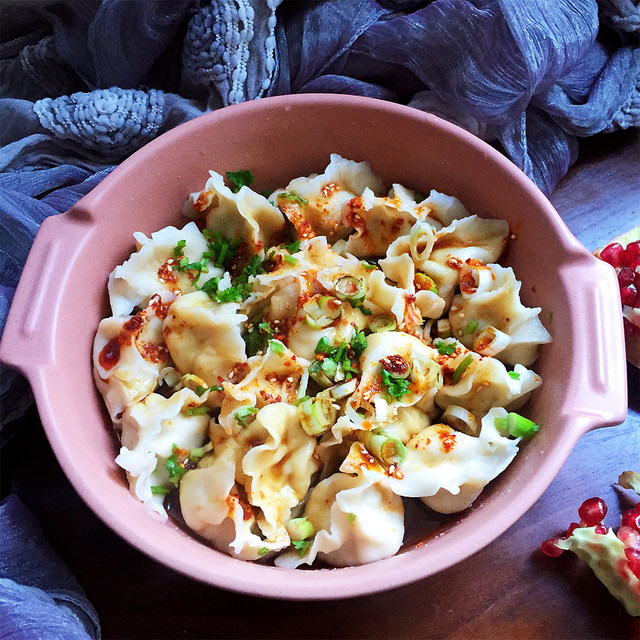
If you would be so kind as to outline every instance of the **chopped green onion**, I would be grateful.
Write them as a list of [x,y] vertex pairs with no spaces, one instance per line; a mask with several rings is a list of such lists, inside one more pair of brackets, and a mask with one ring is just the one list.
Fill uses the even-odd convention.
[[172,446],[172,455],[169,456],[165,462],[165,468],[169,474],[169,480],[173,485],[177,487],[181,477],[186,471],[186,469],[183,464],[179,462],[180,454],[180,449],[175,442]]
[[299,260],[291,255],[287,254],[286,253],[283,257],[284,261],[288,264],[294,266],[298,264],[299,264]]
[[471,321],[466,325],[465,329],[465,333],[468,334],[473,334],[477,328],[479,323],[475,321]]
[[162,486],[151,486],[151,491],[153,495],[165,495],[169,493],[171,491],[170,487]]
[[344,301],[359,303],[363,301],[366,295],[367,288],[364,278],[352,276],[343,276],[337,280],[334,287],[337,297]]
[[313,536],[315,532],[314,528],[311,522],[308,521],[306,517],[299,517],[297,518],[293,518],[287,521],[285,525],[286,530],[292,540],[304,540]]
[[308,200],[299,195],[292,191],[287,192],[278,193],[276,197],[292,201],[302,206],[306,206],[308,204]]
[[328,377],[325,373],[322,368],[322,362],[315,360],[310,366],[308,370],[309,371],[309,375],[320,387],[327,388],[333,385],[334,380]]
[[520,437],[525,440],[532,438],[535,433],[539,431],[540,425],[516,413],[512,412],[505,418],[496,417],[494,420],[495,427],[503,436],[508,435],[514,437]]
[[321,329],[331,325],[342,313],[341,303],[336,298],[329,296],[322,296],[316,300],[312,300],[303,306],[306,313],[306,321],[309,326],[314,329]]
[[293,404],[297,407],[298,406],[303,402],[310,399],[310,396],[306,395],[302,397],[295,400]]
[[210,407],[204,406],[196,406],[194,407],[187,407],[185,410],[185,414],[188,416],[196,416],[206,414]]
[[233,185],[233,192],[236,193],[239,191],[242,186],[247,186],[251,184],[256,180],[250,170],[241,170],[236,172],[228,171],[226,172],[226,176]]
[[235,421],[243,427],[247,427],[253,420],[255,416],[258,412],[258,408],[251,406],[244,406],[235,411],[234,415]]
[[361,263],[364,268],[368,271],[376,270],[378,268],[376,264],[372,264],[364,260],[362,260]]
[[330,358],[324,358],[320,363],[320,368],[323,374],[334,381],[335,379],[338,368],[338,363],[334,360]]
[[480,426],[474,415],[466,409],[457,405],[448,405],[441,417],[441,421],[456,430],[471,436],[478,436]]
[[433,342],[433,346],[438,350],[439,355],[451,355],[455,352],[457,345],[455,342],[450,343],[446,343],[441,340]]
[[311,544],[311,540],[301,540],[303,541],[292,540],[292,544],[297,551],[300,558],[302,558]]
[[204,454],[206,450],[202,447],[198,447],[200,448],[195,448],[190,450],[188,456],[189,460],[195,464],[197,464]]
[[200,385],[196,385],[195,392],[198,396],[202,396],[208,389],[208,387]]
[[401,464],[404,460],[406,456],[406,449],[403,443],[397,438],[391,437],[382,430],[377,429],[373,431],[361,430],[357,432],[359,440],[363,443],[369,452],[383,462],[387,464]]
[[438,294],[438,290],[434,280],[432,278],[421,272],[415,273],[414,284],[417,290],[424,290],[429,291],[433,293]]
[[349,523],[352,524],[355,522],[357,516],[353,513],[349,513],[347,517]]
[[387,316],[378,316],[369,323],[369,328],[372,332],[376,332],[396,331],[397,324],[394,318]]
[[268,341],[268,345],[270,350],[278,356],[282,356],[285,352],[285,345],[281,341],[272,339]]
[[357,387],[357,381],[355,378],[351,378],[350,380],[334,386],[329,389],[328,390],[331,396],[335,400],[339,400],[349,395],[355,391]]
[[267,554],[269,550],[268,549],[267,547],[262,547],[258,549],[258,554],[259,556],[263,556]]
[[509,371],[508,373],[509,377],[515,380],[520,380],[520,374],[517,372],[513,371]]
[[452,381],[455,385],[461,378],[464,372],[473,360],[472,354],[468,354],[457,367],[454,372],[452,376]]
[[326,431],[334,424],[336,416],[336,410],[330,399],[323,395],[319,395],[314,399],[308,399],[298,405],[298,414],[303,428],[309,436],[317,436]]

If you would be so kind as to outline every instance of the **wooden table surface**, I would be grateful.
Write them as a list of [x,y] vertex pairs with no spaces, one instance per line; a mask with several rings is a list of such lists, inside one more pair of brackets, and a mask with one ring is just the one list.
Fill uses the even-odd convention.
[[[44,436],[35,409],[22,420],[16,434],[2,450],[2,495],[14,490],[40,520],[46,538],[73,571],[98,612],[105,638],[608,638],[640,638],[639,618],[632,618],[573,553],[554,559],[546,558],[537,550],[541,541],[560,532],[577,517],[577,508],[586,497],[601,496],[610,505],[605,524],[618,527],[620,512],[628,506],[613,486],[620,472],[630,469],[640,470],[640,371],[628,366],[629,415],[622,425],[593,431],[582,438],[549,488],[530,511],[493,543],[465,561],[431,578],[387,593],[327,602],[283,602],[234,594],[195,582],[147,558],[116,536],[91,513],[66,480]],[[577,238],[591,251],[617,234],[640,223],[640,140],[636,134],[624,132],[583,141],[579,160],[550,198]]]

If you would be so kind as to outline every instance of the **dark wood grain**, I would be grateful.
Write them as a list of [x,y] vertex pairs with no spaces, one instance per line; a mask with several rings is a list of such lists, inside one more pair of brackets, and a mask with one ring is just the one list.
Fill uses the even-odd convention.
[[[35,409],[31,411],[2,453],[3,492],[13,488],[41,521],[45,536],[78,578],[99,613],[105,638],[519,638],[639,638],[638,619],[632,618],[573,553],[551,560],[536,550],[542,540],[563,530],[576,516],[577,507],[584,499],[597,495],[607,500],[610,510],[604,523],[615,526],[628,503],[613,485],[621,471],[640,468],[640,371],[628,366],[629,415],[624,424],[592,432],[583,437],[551,485],[529,512],[493,543],[469,559],[433,577],[384,594],[321,603],[283,602],[242,596],[198,583],[149,560],[117,537],[91,513],[70,486],[59,467],[42,432]],[[622,133],[585,141],[579,161],[550,198],[574,234],[591,250],[640,222],[640,144],[636,134]]]

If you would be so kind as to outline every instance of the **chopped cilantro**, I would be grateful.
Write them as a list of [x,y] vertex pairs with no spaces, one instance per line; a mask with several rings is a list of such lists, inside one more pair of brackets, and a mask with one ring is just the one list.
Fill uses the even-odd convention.
[[259,322],[261,315],[257,315],[249,323],[252,327],[251,329],[242,333],[242,337],[245,342],[247,354],[250,357],[255,355],[260,351],[264,351],[267,346],[267,339],[273,336],[273,331],[268,322]]
[[179,240],[176,246],[173,250],[172,255],[176,258],[183,256],[183,250],[186,245],[186,240],[182,239],[183,240]]
[[315,353],[318,354],[324,353],[328,353],[331,348],[331,346],[329,341],[324,335],[318,342],[315,349]]
[[358,331],[355,335],[351,341],[350,346],[356,354],[358,358],[367,346],[367,340],[365,335],[363,331]]
[[353,524],[356,519],[357,515],[353,513],[349,513],[347,517],[348,520],[350,524]]
[[239,247],[243,243],[241,238],[232,239],[224,237],[221,232],[204,229],[202,232],[207,242],[207,252],[202,256],[209,259],[218,267],[225,269],[236,255]]
[[299,195],[292,191],[284,192],[278,194],[278,198],[289,200],[297,203],[302,206],[306,206],[308,204],[308,200]]
[[258,410],[256,407],[250,406],[245,406],[238,409],[234,414],[236,421],[243,427],[247,427],[249,423],[253,421],[253,417],[257,414]]
[[203,447],[198,448],[190,449],[188,459],[196,465],[203,456],[205,452]]
[[297,551],[300,558],[302,558],[311,544],[311,540],[302,540],[300,541],[296,540],[292,540],[292,545]]
[[452,355],[455,351],[456,347],[456,343],[446,343],[442,340],[438,340],[433,343],[433,345],[438,351],[440,355]]
[[410,378],[400,379],[392,377],[386,369],[381,368],[381,375],[384,385],[385,385],[389,395],[399,400],[406,394],[409,393],[408,387],[410,383]]
[[242,186],[248,186],[253,183],[255,179],[251,171],[247,170],[242,170],[235,172],[231,171],[227,171],[226,174],[227,179],[234,185],[232,189],[234,193],[238,192]]

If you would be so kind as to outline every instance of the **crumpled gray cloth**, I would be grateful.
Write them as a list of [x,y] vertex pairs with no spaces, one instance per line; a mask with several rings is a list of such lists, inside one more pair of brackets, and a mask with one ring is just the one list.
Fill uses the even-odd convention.
[[49,640],[85,640],[100,638],[100,628],[97,614],[78,583],[61,560],[44,539],[37,521],[14,493],[0,503],[0,617],[0,637],[4,640],[32,640],[38,638]]

